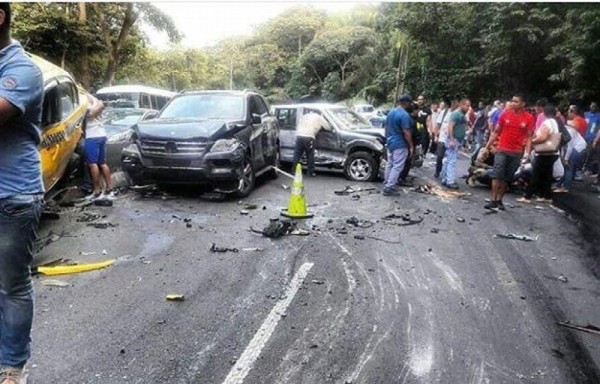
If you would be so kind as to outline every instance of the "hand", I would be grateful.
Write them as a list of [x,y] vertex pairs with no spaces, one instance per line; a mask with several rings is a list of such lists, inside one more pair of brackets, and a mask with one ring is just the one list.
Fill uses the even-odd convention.
[[449,140],[449,148],[454,149],[456,147],[456,143],[455,138],[454,140],[453,138]]

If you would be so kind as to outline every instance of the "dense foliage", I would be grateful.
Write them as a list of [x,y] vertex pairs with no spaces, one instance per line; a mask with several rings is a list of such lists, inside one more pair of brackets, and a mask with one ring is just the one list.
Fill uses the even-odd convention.
[[149,3],[76,3],[41,3],[16,5],[14,35],[29,49],[67,68],[87,86],[114,83],[143,83],[177,90],[195,88],[256,88],[273,100],[293,99],[308,94],[334,101],[356,98],[366,99],[378,104],[392,101],[398,87],[413,94],[424,93],[432,99],[465,94],[477,99],[509,98],[514,92],[522,92],[532,100],[542,96],[552,97],[561,103],[600,100],[600,7],[592,3],[428,3],[387,3],[376,6],[359,6],[350,12],[329,15],[311,6],[295,7],[257,27],[251,36],[225,39],[214,47],[199,49],[183,48],[177,45],[165,52],[153,49],[139,27],[140,20],[168,34],[174,43],[181,38],[172,20]]

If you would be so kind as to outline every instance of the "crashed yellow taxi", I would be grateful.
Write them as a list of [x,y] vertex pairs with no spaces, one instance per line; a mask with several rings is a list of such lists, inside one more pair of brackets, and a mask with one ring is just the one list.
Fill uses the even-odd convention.
[[46,192],[50,190],[57,185],[69,167],[77,162],[78,155],[75,153],[83,134],[83,126],[88,102],[84,91],[67,71],[37,56],[30,54],[31,58],[40,68],[43,74],[44,84],[44,94],[42,118],[42,139],[39,148],[41,156],[43,180]]

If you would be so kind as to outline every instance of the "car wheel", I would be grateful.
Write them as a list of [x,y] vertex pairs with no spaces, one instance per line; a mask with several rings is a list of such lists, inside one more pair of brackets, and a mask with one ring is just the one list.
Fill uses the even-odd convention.
[[347,158],[344,169],[345,176],[349,179],[355,181],[372,181],[376,179],[377,175],[377,163],[374,157],[370,153],[364,152],[354,152]]
[[[280,155],[279,148],[278,148],[276,152],[275,158],[272,165],[274,167],[281,169]],[[269,179],[274,180],[278,178],[279,174],[276,170],[272,168],[267,174]]]
[[240,178],[237,191],[235,192],[235,196],[239,198],[247,197],[251,192],[254,188],[256,179],[254,170],[251,163],[248,159],[245,159],[242,164],[242,177]]

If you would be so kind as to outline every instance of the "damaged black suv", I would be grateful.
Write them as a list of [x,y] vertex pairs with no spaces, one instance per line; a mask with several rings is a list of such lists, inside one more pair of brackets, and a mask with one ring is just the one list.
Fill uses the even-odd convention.
[[192,91],[179,93],[163,108],[156,118],[138,123],[132,129],[130,142],[122,151],[122,166],[135,184],[194,184],[208,186],[210,190],[245,197],[253,190],[257,176],[268,172],[273,178],[277,175],[274,169],[279,160],[278,145],[279,128],[277,122],[269,112],[269,107],[261,95],[248,91]]

